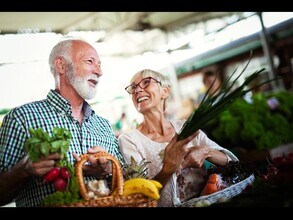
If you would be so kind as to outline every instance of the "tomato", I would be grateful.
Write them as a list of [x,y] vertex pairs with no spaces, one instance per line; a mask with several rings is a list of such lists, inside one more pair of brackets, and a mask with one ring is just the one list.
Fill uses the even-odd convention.
[[65,191],[67,184],[67,180],[63,179],[65,178],[59,177],[58,178],[54,180],[53,184],[56,190],[59,191]]
[[49,182],[54,181],[58,176],[59,178],[60,172],[60,168],[58,167],[53,167],[52,169],[43,176],[43,180],[44,178],[45,182]]

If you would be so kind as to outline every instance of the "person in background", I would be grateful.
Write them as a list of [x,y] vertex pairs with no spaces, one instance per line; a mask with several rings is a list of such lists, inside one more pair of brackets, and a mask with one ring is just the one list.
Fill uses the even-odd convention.
[[213,92],[215,96],[218,93],[216,92],[215,92],[220,85],[222,81],[218,75],[214,72],[210,70],[207,70],[203,75],[203,82],[205,89],[204,87],[204,92],[200,93],[196,101],[196,108],[197,108],[203,99],[206,94],[207,90],[211,87],[209,94],[213,94]]
[[[59,154],[55,153],[39,159],[37,162],[31,162],[24,150],[24,143],[30,137],[29,128],[37,129],[41,128],[50,134],[52,131],[53,127],[61,127],[70,131],[71,135],[71,140],[68,155],[69,161],[73,164],[75,160],[80,159],[78,155],[87,153],[92,154],[98,151],[104,150],[115,156],[122,162],[122,157],[118,148],[118,143],[111,126],[108,120],[95,114],[94,110],[90,106],[84,99],[92,99],[96,94],[97,86],[102,75],[101,62],[98,54],[94,47],[85,41],[80,39],[65,39],[57,44],[52,50],[49,59],[50,69],[55,80],[55,88],[49,91],[47,97],[43,100],[28,103],[13,109],[5,116],[0,132],[0,205],[4,205],[14,200],[17,207],[30,207],[39,206],[43,198],[56,191],[51,183],[43,183],[42,176],[54,167],[56,160],[60,159]],[[91,155],[89,165],[84,166],[84,175],[89,178],[88,176],[105,176],[111,172],[111,167],[105,158],[99,158],[98,161]]]
[[121,116],[120,117],[116,122],[114,125],[114,129],[116,137],[118,137],[121,133],[123,131],[129,130],[130,126],[127,119],[126,114],[127,113],[122,112]]
[[208,138],[205,133],[200,130],[184,140],[177,141],[177,136],[185,120],[168,120],[164,117],[164,113],[167,107],[167,100],[171,91],[171,87],[169,79],[160,73],[149,69],[145,69],[136,73],[132,78],[129,85],[125,89],[131,96],[134,105],[138,112],[143,115],[143,119],[137,128],[122,133],[118,139],[120,150],[125,160],[125,164],[131,164],[131,156],[138,162],[144,159],[149,162],[147,173],[149,179],[154,179],[162,183],[163,187],[160,198],[158,202],[158,206],[168,207],[173,206],[172,179],[175,174],[177,181],[176,193],[181,201],[185,201],[194,196],[199,194],[207,179],[207,172],[204,164],[205,160],[217,165],[225,165],[231,160],[238,161],[237,157],[229,151]]

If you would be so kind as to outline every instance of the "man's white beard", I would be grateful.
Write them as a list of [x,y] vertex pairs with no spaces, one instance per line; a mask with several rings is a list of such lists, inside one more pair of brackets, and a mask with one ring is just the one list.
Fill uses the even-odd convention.
[[82,77],[76,76],[74,70],[69,70],[66,74],[70,82],[70,83],[80,96],[84,99],[91,99],[95,97],[97,89],[96,85],[94,88],[89,85],[88,82],[89,79],[96,79],[94,80],[98,81],[98,79],[96,76]]

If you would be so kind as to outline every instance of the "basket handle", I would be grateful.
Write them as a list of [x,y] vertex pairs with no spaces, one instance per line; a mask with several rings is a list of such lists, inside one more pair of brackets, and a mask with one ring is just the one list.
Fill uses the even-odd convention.
[[76,174],[80,190],[80,193],[84,200],[90,200],[85,185],[83,175],[82,166],[85,162],[89,161],[89,155],[93,155],[95,159],[100,159],[98,158],[103,157],[111,161],[112,161],[112,192],[117,186],[117,194],[122,196],[123,192],[123,175],[121,166],[119,161],[113,156],[108,153],[103,151],[100,151],[94,154],[84,154],[80,155],[80,160],[75,163]]

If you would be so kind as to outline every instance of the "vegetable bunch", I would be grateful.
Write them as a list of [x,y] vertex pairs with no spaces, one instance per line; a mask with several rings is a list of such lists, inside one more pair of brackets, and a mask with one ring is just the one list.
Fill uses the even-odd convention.
[[41,128],[35,129],[30,128],[29,133],[30,131],[31,137],[26,140],[24,147],[29,157],[33,162],[37,161],[40,157],[44,156],[48,156],[50,154],[55,153],[59,153],[62,159],[58,160],[55,167],[54,167],[48,172],[43,176],[44,182],[53,182],[54,188],[58,191],[65,191],[68,184],[68,180],[70,179],[70,171],[73,172],[73,168],[69,162],[68,163],[67,153],[70,143],[71,135],[69,131],[63,128],[54,127],[52,132],[52,136],[51,136]]
[[52,136],[51,136],[41,128],[35,129],[30,128],[29,130],[31,137],[26,140],[24,146],[25,151],[27,152],[29,157],[31,161],[35,162],[42,156],[47,156],[50,154],[58,152],[63,159],[59,161],[59,165],[66,165],[67,161],[67,159],[66,155],[69,148],[70,143],[71,135],[69,131],[63,128],[54,127],[52,132]]
[[239,87],[233,90],[239,77],[243,74],[247,67],[251,59],[251,57],[248,62],[244,68],[241,72],[236,78],[236,79],[230,82],[232,77],[236,73],[237,69],[227,78],[223,80],[219,87],[215,91],[211,93],[211,89],[215,81],[212,84],[207,91],[205,95],[198,108],[191,114],[182,127],[178,135],[178,140],[184,139],[188,137],[198,130],[205,126],[210,120],[217,116],[222,112],[236,100],[240,97],[242,97],[248,92],[260,86],[273,80],[268,80],[264,82],[257,84],[250,88],[247,88],[253,81],[261,77],[261,73],[265,70],[264,68],[254,72],[248,77],[245,80]]
[[40,157],[47,156],[53,153],[60,153],[61,159],[56,162],[56,166],[54,167],[42,177],[45,183],[51,182],[56,190],[56,193],[51,194],[45,198],[42,202],[43,205],[68,204],[79,200],[79,188],[75,171],[74,167],[69,161],[67,155],[69,148],[71,137],[71,132],[63,128],[54,127],[51,136],[41,128],[35,129],[30,128],[31,137],[27,139],[24,145],[24,149],[28,154],[29,158],[34,162],[38,160]]

